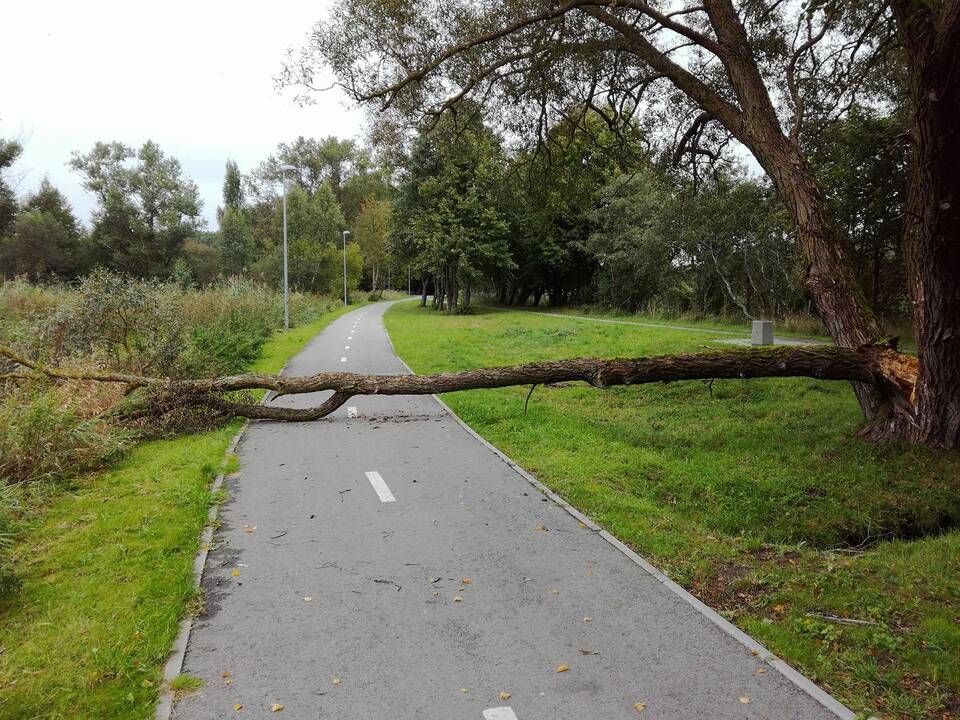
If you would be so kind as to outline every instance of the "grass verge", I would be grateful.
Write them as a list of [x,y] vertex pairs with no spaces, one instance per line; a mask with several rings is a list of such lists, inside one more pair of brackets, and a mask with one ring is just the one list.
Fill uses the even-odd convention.
[[[795,378],[612,388],[602,391],[575,384],[535,389],[527,414],[522,411],[528,387],[456,393],[443,397],[473,428],[682,584],[856,710],[891,718],[956,718],[960,710],[960,532],[960,457],[904,447],[867,445],[854,436],[860,413],[848,385]],[[711,343],[702,334],[655,328],[575,321],[524,313],[479,311],[473,316],[448,316],[403,303],[389,310],[385,320],[398,353],[419,373],[582,356],[616,357],[698,351]],[[865,620],[866,625],[840,625],[829,617]]]
[[[0,720],[82,718],[141,719],[151,717],[162,681],[162,670],[182,616],[201,602],[193,583],[192,565],[211,499],[209,487],[231,438],[241,424],[237,422],[212,432],[139,444],[108,471],[86,476],[56,490],[27,521],[27,527],[17,535],[12,551],[22,588],[0,602]],[[275,373],[330,321],[347,311],[340,307],[303,326],[273,336],[265,344],[253,370]]]

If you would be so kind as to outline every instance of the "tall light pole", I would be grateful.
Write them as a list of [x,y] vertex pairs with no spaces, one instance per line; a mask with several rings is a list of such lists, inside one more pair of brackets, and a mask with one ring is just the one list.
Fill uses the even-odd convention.
[[288,250],[287,227],[287,189],[286,172],[297,170],[295,166],[286,164],[280,166],[283,189],[283,294],[284,316],[284,331],[289,330],[289,299],[288,276]]
[[344,307],[348,306],[348,291],[347,268],[347,236],[352,233],[348,230],[342,231],[343,243],[343,273],[344,295]]

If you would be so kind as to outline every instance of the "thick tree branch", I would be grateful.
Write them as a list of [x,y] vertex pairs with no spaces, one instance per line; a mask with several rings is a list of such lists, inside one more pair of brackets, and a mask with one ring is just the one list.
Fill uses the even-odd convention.
[[[325,417],[356,395],[426,395],[477,389],[582,381],[596,388],[711,378],[741,379],[769,377],[810,377],[825,380],[852,381],[876,385],[898,398],[900,406],[907,408],[916,378],[917,360],[885,346],[869,346],[857,349],[822,346],[712,351],[703,353],[618,359],[578,359],[529,363],[521,365],[425,375],[372,375],[344,372],[326,372],[304,377],[288,377],[264,374],[245,374],[212,379],[178,380],[145,377],[115,373],[66,371],[33,362],[0,345],[0,353],[30,369],[54,379],[82,379],[157,388],[176,399],[182,407],[203,406],[228,415],[288,421],[306,421]],[[311,408],[293,408],[238,403],[219,397],[218,393],[254,389],[272,390],[278,396],[327,391],[335,393],[321,405]]]

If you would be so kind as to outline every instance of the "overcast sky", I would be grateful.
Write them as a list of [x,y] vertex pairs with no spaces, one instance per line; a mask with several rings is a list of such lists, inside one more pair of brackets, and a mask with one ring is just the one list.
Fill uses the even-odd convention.
[[97,140],[118,140],[136,147],[149,138],[181,161],[184,173],[199,185],[209,229],[214,229],[225,160],[234,157],[244,173],[273,151],[278,142],[304,136],[358,137],[364,117],[336,90],[318,95],[316,106],[298,107],[292,93],[278,94],[273,85],[287,48],[299,46],[315,21],[324,16],[331,0],[285,3],[248,2],[244,0],[167,0],[162,3],[87,1],[14,0],[3,8],[5,28],[0,46],[0,137],[20,139],[25,151],[13,170],[20,195],[35,188],[45,175],[66,194],[79,217],[87,223],[93,202],[65,164],[73,150],[87,151]]

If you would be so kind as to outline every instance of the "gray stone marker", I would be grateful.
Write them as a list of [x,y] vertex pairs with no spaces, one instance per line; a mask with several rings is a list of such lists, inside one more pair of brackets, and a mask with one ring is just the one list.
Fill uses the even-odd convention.
[[774,345],[774,331],[772,321],[766,320],[754,320],[752,323],[752,333],[751,344],[755,346]]

